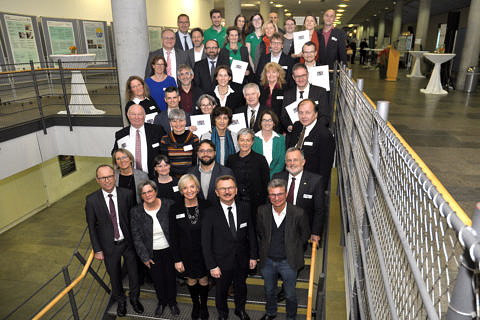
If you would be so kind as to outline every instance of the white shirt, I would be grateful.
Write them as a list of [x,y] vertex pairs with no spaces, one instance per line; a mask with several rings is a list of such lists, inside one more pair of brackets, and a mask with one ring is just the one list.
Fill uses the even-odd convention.
[[110,214],[110,197],[107,195],[112,194],[112,198],[115,208],[117,225],[119,233],[119,237],[118,239],[114,239],[115,241],[119,241],[124,239],[124,236],[120,226],[119,212],[118,209],[117,194],[116,189],[115,187],[111,193],[109,193],[102,189],[102,191],[107,208]]
[[228,215],[228,207],[232,207],[232,211],[235,224],[235,228],[238,232],[238,223],[237,218],[236,205],[234,201],[231,206],[224,204],[221,200],[220,202],[221,206],[223,210],[227,223],[229,226],[230,227]]
[[208,67],[209,73],[211,69],[211,63],[213,60],[214,64],[214,68],[216,68],[218,60],[218,56],[216,59],[212,60],[211,59],[207,57]]
[[263,157],[264,156],[265,157],[269,165],[270,165],[273,159],[273,140],[274,138],[279,136],[274,130],[272,133],[272,137],[267,141],[266,142],[262,134],[261,130],[254,135],[258,137],[262,140]]
[[156,215],[158,211],[159,210],[146,210],[144,207],[144,211],[152,218],[153,222],[153,250],[160,250],[168,248],[169,246],[168,242],[165,236],[162,228],[158,220]]
[[217,85],[214,90],[214,92],[218,98],[220,102],[220,106],[225,107],[226,101],[229,95],[230,94],[235,92],[229,85],[228,88],[227,92],[224,97],[224,99],[222,99],[218,90],[218,85]]
[[204,47],[202,43],[202,47],[201,51],[197,52],[198,51],[194,50],[194,56],[195,62],[201,61],[204,50]]
[[296,178],[295,179],[295,186],[294,191],[293,204],[296,205],[297,196],[300,184],[301,179],[303,174],[303,169],[302,171],[295,176],[295,177],[290,174],[289,173],[287,189],[287,194],[288,194],[292,180],[292,177]]
[[305,142],[305,138],[308,137],[311,131],[314,127],[317,121],[317,119],[315,119],[311,124],[307,126],[305,130],[304,140]]
[[188,38],[186,38],[189,48],[190,49],[194,47],[192,42],[190,34],[187,31],[187,34],[184,34],[180,31],[178,31],[178,35],[181,41],[183,49],[186,51],[187,49],[185,43],[185,36]]
[[[139,130],[141,145],[142,171],[143,171],[148,174],[148,163],[147,144],[146,137],[145,128],[143,125],[142,127],[138,129]],[[129,142],[127,145],[126,149],[130,151],[135,158],[136,129],[137,130],[137,129],[132,126],[130,126],[129,138]],[[134,163],[134,166],[137,170],[136,166],[136,163]]]
[[252,112],[255,112],[254,120],[254,124],[255,123],[258,116],[258,112],[260,104],[258,102],[257,105],[253,107],[249,106],[247,108],[247,115],[246,124],[248,128],[250,124],[250,119],[252,115]]
[[[176,58],[175,49],[173,49],[170,51],[170,55],[171,77],[172,77],[176,80],[177,79],[176,66]],[[163,55],[165,59],[165,61],[168,61],[168,56],[167,52],[169,52],[165,49],[163,49]],[[167,69],[168,68],[165,68],[165,73]]]
[[272,52],[271,55],[271,61],[269,62],[274,62],[278,64],[279,64],[279,61],[281,57],[281,51],[280,53],[276,58],[273,54]]
[[310,84],[306,84],[308,85],[303,89],[303,98],[300,98],[300,91],[297,85],[296,89],[296,99],[299,100],[307,99],[309,94],[309,92]]
[[282,211],[281,211],[279,215],[272,206],[272,212],[274,220],[276,224],[276,225],[278,229],[285,218],[286,216],[286,210],[287,206],[286,204]]

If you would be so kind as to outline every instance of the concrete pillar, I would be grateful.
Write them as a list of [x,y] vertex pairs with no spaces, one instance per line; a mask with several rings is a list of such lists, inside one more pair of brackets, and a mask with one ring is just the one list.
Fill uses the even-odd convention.
[[241,13],[241,4],[240,0],[224,0],[225,16],[225,20],[226,26],[230,26],[234,25],[234,20],[237,15]]
[[365,26],[361,25],[357,28],[357,39],[360,41],[362,41],[364,37],[364,27]]
[[121,100],[121,108],[125,126],[127,121],[123,106],[126,104],[124,88],[128,77],[132,75],[137,75],[143,78],[149,52],[149,47],[147,23],[146,0],[111,0],[112,13],[115,44],[115,49],[117,61],[117,67]]
[[367,39],[367,43],[369,41],[370,29],[370,25],[369,23],[366,27],[366,31],[364,37],[365,38]]
[[260,13],[264,19],[264,21],[266,21],[268,20],[268,16],[270,12],[270,6],[269,1],[263,0],[261,1],[260,2]]
[[382,14],[380,14],[379,19],[378,28],[377,47],[378,48],[383,48],[384,46],[383,41],[384,43],[385,25],[385,16]]
[[401,30],[402,20],[403,0],[397,0],[397,2],[395,6],[394,13],[392,30],[391,41],[392,45],[395,45],[395,43],[399,38]]
[[372,18],[370,23],[369,36],[370,37],[374,37],[375,35],[375,21],[376,23],[375,19]]
[[465,80],[467,68],[471,66],[478,66],[478,60],[480,52],[480,38],[478,35],[478,30],[480,30],[480,19],[478,18],[480,15],[480,0],[471,0],[470,5],[465,38],[470,40],[465,41],[459,66],[459,71],[457,76],[456,87],[457,89],[462,90],[464,89]]
[[285,13],[283,8],[278,8],[278,26],[279,27],[283,29],[284,29],[285,17]]
[[420,0],[416,31],[415,35],[415,39],[414,50],[420,50],[420,48],[425,49],[426,45],[428,27],[429,27],[430,10],[431,6],[431,0]]

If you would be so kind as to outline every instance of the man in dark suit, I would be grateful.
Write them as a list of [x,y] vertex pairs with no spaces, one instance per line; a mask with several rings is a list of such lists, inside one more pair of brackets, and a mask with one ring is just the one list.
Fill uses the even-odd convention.
[[292,147],[286,151],[286,171],[280,172],[273,176],[274,179],[282,179],[286,181],[287,185],[287,202],[302,208],[309,219],[311,234],[310,240],[318,242],[322,233],[326,214],[324,205],[325,193],[323,180],[320,175],[304,170],[305,160],[303,152],[300,148]]
[[145,71],[145,79],[153,75],[153,71],[151,66],[152,60],[155,56],[160,56],[164,57],[167,62],[166,71],[167,75],[171,76],[176,79],[176,72],[179,66],[187,63],[187,57],[184,51],[175,48],[175,34],[173,30],[167,28],[162,31],[162,48],[158,50],[150,52],[147,61]]
[[195,63],[207,57],[203,42],[204,40],[203,32],[201,28],[196,28],[192,29],[191,34],[193,44],[193,48],[189,49],[186,53],[187,57],[187,64],[193,69],[195,65]]
[[237,190],[234,176],[219,176],[216,181],[216,193],[220,200],[206,210],[201,230],[202,240],[202,247],[206,266],[212,276],[216,281],[216,292],[215,303],[220,320],[226,320],[228,316],[227,293],[229,287],[233,280],[235,308],[235,314],[242,320],[250,320],[245,310],[246,296],[247,291],[246,280],[248,269],[254,269],[256,265],[257,253],[256,235],[250,215],[249,204],[234,200]]
[[178,31],[175,34],[176,38],[175,45],[175,49],[182,51],[186,51],[192,48],[193,48],[193,44],[192,40],[191,35],[188,31],[190,26],[189,16],[186,14],[181,13],[183,14],[178,15],[177,20]]
[[206,58],[195,63],[194,70],[195,77],[194,78],[194,84],[201,89],[202,93],[206,93],[213,92],[215,87],[215,81],[214,76],[217,65],[218,57],[220,49],[216,40],[208,40],[205,44]]
[[165,135],[165,131],[159,126],[145,122],[145,111],[143,107],[137,104],[133,104],[129,109],[127,115],[130,122],[130,125],[116,132],[114,145],[111,154],[119,148],[124,148],[130,151],[136,160],[134,165],[135,169],[141,170],[148,174],[153,180],[154,174],[154,158],[159,152],[160,148],[160,140],[163,135]]
[[223,166],[215,160],[216,158],[216,151],[215,146],[211,140],[202,140],[199,145],[197,152],[198,157],[200,161],[199,165],[189,169],[188,173],[194,174],[200,182],[200,194],[203,198],[212,202],[217,201],[218,198],[215,192],[215,185],[216,179],[220,176],[229,175],[233,176],[233,171],[229,168]]
[[[155,116],[153,124],[161,127],[163,131],[168,134],[171,130],[170,120],[169,120],[168,116],[171,110],[178,109],[180,108],[180,103],[181,101],[179,89],[176,87],[170,86],[165,89],[165,101],[167,105],[167,109],[163,111],[159,114]],[[190,114],[186,113],[187,126],[190,126]]]
[[108,165],[100,165],[96,171],[96,180],[101,188],[87,196],[85,209],[90,238],[95,258],[104,261],[106,269],[109,275],[112,289],[112,299],[117,302],[117,316],[126,316],[126,299],[122,284],[121,260],[122,256],[128,271],[129,283],[129,296],[131,304],[135,312],[141,314],[145,310],[139,300],[139,283],[136,256],[130,232],[130,210],[136,203],[132,190],[115,187],[115,177],[113,168]]
[[293,126],[292,132],[287,133],[286,140],[286,148],[295,147],[299,148],[304,152],[304,156],[306,161],[304,168],[308,171],[321,175],[323,179],[323,187],[325,190],[330,178],[330,174],[333,163],[335,144],[334,137],[328,128],[318,118],[318,109],[312,100],[308,99],[303,99],[298,106],[298,112],[299,120]]
[[309,76],[307,67],[303,64],[298,63],[294,65],[292,74],[295,81],[295,86],[284,92],[283,108],[280,120],[283,127],[287,132],[291,132],[293,124],[285,108],[297,100],[311,99],[318,107],[322,122],[328,125],[331,112],[328,102],[328,95],[325,89],[314,85],[309,84],[308,80]]
[[259,240],[259,269],[263,275],[266,298],[266,314],[260,319],[265,320],[275,319],[277,312],[277,300],[276,293],[278,274],[282,277],[286,300],[286,319],[295,319],[297,311],[296,283],[297,273],[304,265],[304,249],[310,233],[308,220],[302,208],[287,202],[286,181],[281,179],[273,179],[268,186],[268,194],[271,204],[266,204],[258,208],[257,221],[257,233]]
[[270,62],[276,62],[286,71],[285,78],[289,86],[293,86],[294,82],[292,76],[292,69],[295,63],[293,59],[288,55],[283,53],[283,36],[279,33],[274,33],[270,42],[270,53],[266,55],[261,56],[256,69],[255,76],[256,83],[260,83],[261,78],[261,74],[266,64]]
[[329,65],[329,69],[333,69],[335,61],[341,62],[345,65],[347,65],[346,42],[344,31],[334,27],[334,23],[336,16],[336,12],[332,8],[325,11],[323,18],[324,26],[322,30],[317,31],[319,41],[319,45],[318,52],[319,50],[318,61],[320,65]]
[[243,93],[246,103],[246,105],[235,109],[234,113],[244,113],[247,127],[251,129],[255,132],[258,132],[260,129],[260,116],[266,108],[264,105],[260,105],[259,98],[260,100],[260,89],[256,83],[247,83],[243,88]]

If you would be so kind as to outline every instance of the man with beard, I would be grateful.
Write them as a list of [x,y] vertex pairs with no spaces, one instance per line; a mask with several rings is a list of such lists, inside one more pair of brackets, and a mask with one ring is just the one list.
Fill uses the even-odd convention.
[[194,68],[194,74],[195,76],[193,81],[196,86],[200,88],[202,93],[206,93],[213,92],[215,88],[216,83],[214,78],[215,70],[217,66],[218,57],[220,49],[217,40],[207,40],[205,46],[206,58],[203,59],[195,63]]
[[201,190],[200,194],[203,198],[212,202],[218,200],[215,190],[215,182],[218,177],[226,175],[230,175],[233,176],[233,172],[231,169],[224,166],[215,161],[216,155],[216,150],[215,146],[211,140],[204,140],[200,142],[197,152],[198,157],[200,161],[199,165],[189,169],[188,173],[194,174],[200,182]]

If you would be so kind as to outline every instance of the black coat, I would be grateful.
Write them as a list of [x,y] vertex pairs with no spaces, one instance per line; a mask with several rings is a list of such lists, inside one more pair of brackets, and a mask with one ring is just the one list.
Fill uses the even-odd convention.
[[[207,93],[212,92],[215,88],[215,79],[212,79],[210,75],[210,68],[209,63],[207,57],[195,63],[194,68],[194,77],[193,82],[195,86],[199,87],[202,93]],[[216,66],[219,66],[218,59]]]
[[[162,136],[166,134],[163,129],[159,126],[153,124],[145,123],[144,125],[146,138],[147,148],[147,160],[149,177],[153,180],[154,174],[154,159],[156,155],[160,153],[160,141]],[[112,154],[119,148],[117,142],[119,140],[129,135],[130,131],[130,125],[120,130],[115,133],[115,140],[113,148],[111,152]]]
[[[211,177],[207,194],[207,200],[213,202],[219,200],[215,192],[215,183],[217,178],[224,175],[234,175],[233,171],[230,168],[223,166],[219,163],[215,162],[215,164],[213,168]],[[196,176],[201,186],[201,173],[199,169],[199,165],[192,167],[187,172]],[[199,193],[201,199],[204,198],[202,189]]]
[[[311,233],[315,235],[321,235],[326,216],[326,209],[324,204],[325,200],[325,192],[323,180],[320,175],[307,171],[303,171],[301,180],[295,183],[300,183],[299,186],[295,203],[298,206],[302,208],[309,219],[310,225]],[[276,179],[277,178],[285,180],[288,185],[289,174],[286,170],[275,174],[272,178]]]
[[[300,270],[304,265],[304,249],[310,235],[310,230],[307,217],[301,207],[295,206],[288,203],[287,202],[286,215],[283,222],[285,225],[285,252],[288,263],[293,270]],[[259,254],[260,260],[258,265],[259,271],[263,268],[268,257],[271,243],[271,235],[273,219],[272,214],[272,204],[267,204],[258,208],[257,221],[256,227],[259,241],[258,245],[259,249]]]
[[[333,136],[329,129],[324,124],[317,120],[317,122],[309,134],[310,135],[304,137],[304,141],[301,148],[304,153],[306,162],[304,168],[304,170],[312,172],[321,175],[323,179],[323,187],[325,190],[330,179],[330,173],[332,168],[335,148],[335,141]],[[302,130],[303,126],[298,120],[293,126],[292,132],[288,133],[286,137],[286,147],[287,149],[296,145]]]
[[[220,266],[220,270],[231,270],[239,267],[249,269],[249,259],[257,259],[257,244],[255,231],[250,214],[250,207],[248,203],[244,203],[240,201],[236,201],[237,219],[237,228],[236,239],[232,235],[222,208],[218,201],[209,208],[205,210],[205,216],[202,225],[202,248],[207,269],[210,270]],[[241,265],[236,265],[238,260]]]
[[[235,92],[229,94],[227,97],[226,101],[225,106],[230,108],[232,111],[245,104],[245,101],[244,96],[242,90],[242,86],[236,83],[231,83],[229,84],[230,88]],[[217,105],[220,106],[220,100],[213,90],[210,92],[208,94],[215,98]]]
[[318,60],[317,60],[320,65],[329,65],[329,69],[333,69],[334,63],[335,61],[342,62],[345,66],[347,63],[346,44],[345,33],[344,31],[336,28],[332,28],[329,39],[327,43],[327,47],[325,47],[325,42],[322,33],[322,29],[318,29],[317,33],[319,41],[318,56]]
[[[153,220],[151,216],[146,213],[142,204],[141,204],[131,209],[131,230],[134,244],[137,254],[142,261],[142,262],[146,262],[151,259],[153,259]],[[169,211],[174,202],[171,199],[161,198],[161,206],[156,215],[165,236],[170,245],[169,216]]]
[[[271,107],[272,111],[276,114],[279,119],[281,118],[283,106],[284,96],[284,88],[274,88],[273,92],[272,90]],[[260,91],[261,93],[259,101],[261,106],[263,105],[266,106],[266,102],[270,93],[270,89],[267,84],[267,86],[260,86]],[[278,127],[278,132],[283,132],[286,130],[280,123]]]

